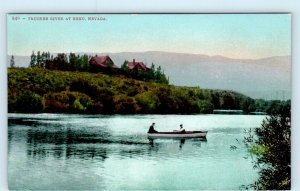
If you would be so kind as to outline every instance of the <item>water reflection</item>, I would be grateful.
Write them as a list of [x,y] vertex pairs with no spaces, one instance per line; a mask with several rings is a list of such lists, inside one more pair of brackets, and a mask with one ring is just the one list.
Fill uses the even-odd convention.
[[[219,121],[223,121],[222,116],[215,116],[213,121],[210,121],[210,116],[151,116],[92,116],[45,114],[41,115],[25,114],[14,114],[9,118],[8,139],[9,183],[11,188],[16,190],[26,188],[34,190],[68,190],[72,189],[85,190],[91,189],[98,190],[133,190],[144,189],[157,190],[162,187],[169,190],[188,189],[237,189],[241,184],[246,184],[256,178],[256,172],[253,171],[251,163],[245,165],[245,149],[238,149],[234,152],[230,151],[229,146],[236,144],[236,139],[241,140],[243,136],[243,128],[236,128],[235,121],[237,117],[232,118],[232,124],[225,126],[220,126]],[[192,122],[198,125],[198,117],[202,123],[213,124],[213,128],[209,130],[208,141],[204,139],[156,139],[148,140],[147,134],[148,124],[153,121],[165,121],[164,131],[168,131],[174,126],[168,122],[176,119],[182,117],[181,121]],[[185,183],[178,187],[173,181]],[[257,116],[249,116],[252,118]]]
[[[71,159],[73,158],[85,160],[91,160],[96,159],[100,161],[103,161],[113,155],[123,158],[130,158],[147,156],[164,157],[166,151],[175,149],[180,150],[185,146],[187,141],[190,143],[188,147],[197,147],[201,147],[201,143],[205,143],[207,139],[166,139],[162,141],[158,139],[156,140],[150,138],[148,143],[146,138],[127,135],[123,135],[113,136],[107,132],[103,131],[85,131],[69,128],[63,128],[56,124],[57,125],[50,125],[40,128],[30,128],[26,129],[26,143],[27,157],[38,159],[45,159],[52,157],[59,159]],[[185,156],[189,157],[189,152],[193,152],[193,148],[187,151]],[[172,153],[168,154],[172,156]]]
[[180,141],[179,148],[182,149],[183,144],[184,146],[185,140],[186,139],[180,139]]
[[[185,139],[171,138],[161,141],[161,139],[149,139],[148,142],[144,134],[140,135],[122,134],[117,134],[113,135],[108,131],[103,128],[96,127],[84,128],[62,124],[58,121],[55,123],[41,123],[41,119],[27,118],[20,118],[16,119],[9,119],[10,126],[21,126],[24,131],[19,131],[12,132],[12,128],[10,131],[8,137],[10,146],[13,136],[19,137],[19,139],[25,139],[26,147],[27,157],[40,160],[51,157],[59,159],[70,159],[74,158],[78,159],[87,160],[99,159],[99,161],[104,161],[112,155],[116,155],[122,158],[130,158],[146,156],[159,157],[165,157],[165,152],[170,152],[167,150],[182,150],[186,145],[187,140],[190,144],[188,147],[201,147],[201,143],[208,141],[205,139],[193,138],[188,140]],[[187,156],[189,156],[189,151],[185,151]],[[190,151],[191,152],[196,148],[191,148]],[[168,156],[173,154],[171,152]],[[43,118],[42,121],[46,121]]]
[[[165,140],[169,140],[174,141],[179,143],[179,149],[183,149],[182,148],[184,145],[186,141],[187,140],[188,140],[194,143],[198,143],[193,145],[201,146],[201,142],[207,142],[207,139],[205,138],[164,138]],[[159,141],[157,140],[161,140],[162,138],[155,139],[151,138],[148,138],[149,142],[149,144],[152,148],[153,147],[155,146],[155,141],[158,141],[157,142],[156,146],[158,146],[159,145],[158,143]]]

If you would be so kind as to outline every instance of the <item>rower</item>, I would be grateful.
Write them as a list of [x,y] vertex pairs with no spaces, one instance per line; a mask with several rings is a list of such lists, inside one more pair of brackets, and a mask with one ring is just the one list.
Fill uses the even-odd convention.
[[153,124],[149,127],[148,133],[157,133],[157,132],[154,128],[155,123],[151,123]]
[[185,132],[185,129],[184,129],[182,124],[180,124],[180,130],[177,132]]

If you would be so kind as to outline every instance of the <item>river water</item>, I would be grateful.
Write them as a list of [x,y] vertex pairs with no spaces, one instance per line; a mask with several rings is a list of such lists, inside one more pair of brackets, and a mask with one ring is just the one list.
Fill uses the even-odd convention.
[[[258,177],[257,171],[253,167],[252,160],[243,144],[244,129],[259,127],[266,116],[252,115],[116,115],[109,116],[101,115],[39,114],[8,114],[8,180],[10,189],[51,190],[185,190],[237,190],[242,185],[253,183]],[[170,139],[156,139],[151,143],[147,138],[147,131],[152,122],[156,122],[156,129],[160,131],[171,131],[179,128],[179,124],[183,124],[186,130],[208,130],[207,140],[191,139],[182,140]]]

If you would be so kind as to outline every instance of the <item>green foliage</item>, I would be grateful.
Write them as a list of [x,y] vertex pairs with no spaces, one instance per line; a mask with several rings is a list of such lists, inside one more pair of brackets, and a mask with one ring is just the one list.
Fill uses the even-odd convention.
[[15,67],[15,63],[14,56],[12,54],[10,61],[10,67],[13,68]]
[[[202,89],[198,87],[179,87],[157,83],[140,81],[128,78],[83,72],[69,71],[49,70],[38,67],[33,67],[29,68],[8,68],[8,104],[10,112],[26,112],[28,109],[30,113],[30,108],[26,107],[21,110],[16,105],[17,97],[24,92],[29,91],[40,96],[45,104],[45,108],[36,110],[42,112],[100,113],[104,114],[121,113],[145,113],[180,114],[203,113],[212,113],[214,109],[220,109],[224,108],[235,109],[248,108],[253,103],[252,99],[237,93],[231,91],[213,90]],[[76,63],[77,56],[74,55],[70,57],[71,63]],[[86,104],[83,100],[89,100]]]
[[253,154],[256,155],[262,155],[266,153],[267,151],[268,153],[268,148],[267,146],[263,146],[256,144],[254,145],[253,145],[250,147],[249,147],[248,151]]
[[38,51],[37,54],[36,61],[36,65],[40,67],[42,64],[42,59],[40,51]]
[[255,111],[255,101],[253,99],[249,98],[250,99],[244,99],[241,104],[243,106],[241,107],[242,109],[245,113],[249,113]]
[[[55,57],[48,52],[42,52],[38,51],[36,56],[33,50],[31,57],[30,64],[31,68],[35,67],[44,68],[51,70],[71,71],[90,72],[99,72],[99,69],[93,68],[90,65],[89,61],[90,57],[86,54],[82,55],[77,55],[71,52],[69,55],[62,53],[57,54]],[[128,62],[129,61],[125,60],[120,69],[116,68],[113,68],[114,63],[110,58],[107,61],[108,68],[101,70],[102,73],[113,75],[124,75],[127,77],[140,80],[159,83],[165,84],[169,84],[169,80],[163,72],[161,67],[155,68],[155,66],[152,62],[151,68],[147,71],[141,70],[128,70]]]
[[75,71],[88,72],[90,68],[89,67],[89,59],[88,55],[85,54],[80,56],[81,55],[75,55],[74,53],[70,53],[69,56],[70,69],[71,71]]
[[150,82],[154,82],[164,84],[169,84],[169,80],[168,79],[162,70],[160,65],[157,69],[156,69],[154,64],[152,62],[151,68],[148,70],[147,71],[135,69],[131,70],[128,67],[128,62],[129,61],[125,60],[120,69],[120,74],[124,75],[127,77],[136,79]]
[[112,60],[110,59],[108,59],[107,62],[107,66],[111,69],[112,68],[114,64]]
[[122,95],[118,95],[114,96],[114,99],[113,99],[115,107],[114,112],[114,113],[125,114],[133,114],[138,113],[140,109],[136,101],[133,97],[129,97],[121,94]]
[[158,97],[152,92],[147,91],[136,95],[135,98],[136,99],[138,104],[141,108],[141,111],[139,112],[148,114],[150,113],[154,113],[158,112],[158,106],[160,102]]
[[[17,96],[16,98],[15,107],[14,110],[22,113],[35,113],[42,112],[43,110],[43,101],[41,96],[37,94],[30,91],[26,91]],[[11,100],[10,102],[12,102]]]
[[92,101],[90,97],[82,93],[78,92],[62,91],[63,92],[55,93],[49,93],[44,96],[45,102],[45,111],[48,112],[52,112],[59,113],[63,112],[74,113],[80,113],[84,112],[92,105]]
[[70,53],[69,55],[61,53],[54,57],[54,56],[49,53],[51,52],[42,52],[38,51],[36,56],[33,50],[31,57],[30,66],[31,67],[35,67],[44,68],[52,70],[73,71],[75,71],[88,72],[90,68],[89,67],[89,56],[85,54],[80,56],[73,53]]
[[33,51],[31,55],[30,67],[35,67],[36,65],[37,59],[35,54],[34,51]]
[[200,113],[212,113],[214,108],[213,104],[207,100],[199,100],[198,102],[198,106],[200,110]]
[[[248,186],[244,186],[243,188],[251,188],[263,190],[289,190],[291,187],[291,140],[290,141],[291,133],[291,119],[290,100],[285,102],[281,102],[281,107],[278,107],[272,110],[272,114],[264,120],[262,126],[259,128],[257,128],[253,131],[248,131],[248,135],[246,136],[244,141],[250,152],[252,154],[256,156],[254,160],[254,167],[259,168],[259,173],[260,177],[255,183]],[[278,106],[278,102],[276,105]]]
[[123,64],[121,66],[121,71],[126,72],[127,72],[128,68],[128,62],[126,59]]

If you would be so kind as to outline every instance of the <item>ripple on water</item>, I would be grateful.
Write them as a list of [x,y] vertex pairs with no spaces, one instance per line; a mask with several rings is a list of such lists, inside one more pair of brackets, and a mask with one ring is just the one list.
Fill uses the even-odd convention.
[[[244,128],[259,126],[264,117],[246,116],[194,115],[190,116],[166,115],[113,116],[93,115],[27,114],[9,114],[8,143],[8,157],[9,167],[8,176],[10,189],[31,189],[35,190],[48,189],[62,190],[67,189],[78,189],[82,190],[95,189],[121,190],[144,189],[166,189],[170,190],[179,189],[238,189],[240,185],[252,183],[257,177],[257,172],[253,170],[250,158],[245,159],[247,151],[241,144],[244,134]],[[156,139],[152,142],[148,140],[146,132],[152,122],[156,122],[158,131],[171,131],[181,123],[185,124],[186,129],[199,127],[208,130],[207,141],[202,141],[195,139],[180,140],[176,139]],[[233,151],[231,145],[237,146]]]

